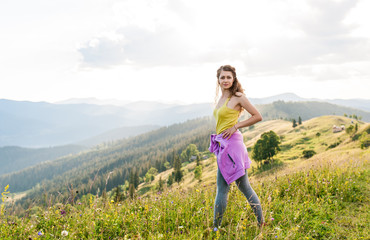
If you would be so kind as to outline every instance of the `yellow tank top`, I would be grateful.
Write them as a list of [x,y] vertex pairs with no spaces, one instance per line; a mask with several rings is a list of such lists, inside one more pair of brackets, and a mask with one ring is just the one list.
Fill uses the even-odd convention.
[[238,121],[239,113],[241,113],[237,110],[227,107],[227,104],[230,99],[231,98],[227,98],[227,99],[223,105],[219,108],[215,108],[213,112],[213,114],[216,120],[216,133],[219,134],[226,130],[227,129],[233,127]]

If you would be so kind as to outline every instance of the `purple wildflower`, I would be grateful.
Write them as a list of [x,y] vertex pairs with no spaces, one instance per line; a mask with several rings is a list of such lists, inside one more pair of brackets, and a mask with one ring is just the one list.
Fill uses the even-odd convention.
[[43,234],[42,231],[39,231],[38,234],[40,236],[44,235]]

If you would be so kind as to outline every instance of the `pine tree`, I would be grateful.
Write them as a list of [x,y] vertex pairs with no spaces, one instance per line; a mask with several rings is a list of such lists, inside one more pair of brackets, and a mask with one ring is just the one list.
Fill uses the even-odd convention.
[[139,172],[135,171],[134,176],[134,182],[133,183],[136,190],[139,184],[139,178],[138,173]]
[[133,184],[130,184],[129,187],[129,195],[132,200],[134,197],[135,192],[135,188]]
[[167,185],[170,186],[173,184],[173,177],[171,173],[167,181]]
[[194,177],[200,181],[201,181],[202,173],[202,166],[200,165],[196,167],[194,171]]
[[175,173],[174,180],[179,183],[182,180],[183,174],[181,170],[181,168],[182,164],[180,159],[178,155],[174,153],[174,171]]
[[294,129],[297,125],[296,120],[294,118],[292,122],[293,122],[293,125],[292,125]]
[[164,186],[163,182],[162,177],[161,175],[159,181],[159,185],[158,189],[159,191],[163,191],[163,184]]
[[114,201],[117,202],[121,201],[122,199],[122,195],[121,191],[120,186],[117,186],[115,189],[114,193],[115,193]]
[[300,116],[299,116],[298,120],[298,124],[301,125],[302,124],[302,120]]

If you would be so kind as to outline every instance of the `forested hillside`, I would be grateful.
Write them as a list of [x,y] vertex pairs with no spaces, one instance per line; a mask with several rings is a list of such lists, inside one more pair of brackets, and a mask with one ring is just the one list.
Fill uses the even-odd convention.
[[182,124],[176,124],[168,127],[164,127],[157,130],[128,139],[115,142],[111,144],[106,144],[100,145],[90,151],[72,156],[61,158],[56,161],[40,164],[16,173],[0,177],[1,188],[8,184],[12,187],[12,192],[20,192],[32,189],[27,195],[24,200],[19,201],[26,209],[30,203],[34,204],[40,200],[46,201],[45,194],[46,194],[48,201],[54,201],[57,196],[59,200],[68,198],[69,192],[68,188],[73,187],[77,197],[89,193],[95,194],[105,189],[108,191],[120,184],[124,184],[125,180],[128,180],[130,171],[135,171],[139,176],[143,176],[147,172],[150,167],[154,166],[160,171],[165,169],[166,161],[172,166],[174,154],[179,154],[191,143],[196,144],[199,150],[203,151],[207,149],[209,144],[209,134],[214,130],[214,122],[212,118],[207,117],[188,121]]
[[53,160],[66,155],[73,154],[77,153],[87,148],[86,147],[77,145],[67,145],[63,146],[54,147],[46,148],[35,149],[27,148],[23,148],[14,146],[4,147],[0,147],[0,166],[1,164],[0,172],[0,176],[4,174],[14,172],[33,165],[49,160]]

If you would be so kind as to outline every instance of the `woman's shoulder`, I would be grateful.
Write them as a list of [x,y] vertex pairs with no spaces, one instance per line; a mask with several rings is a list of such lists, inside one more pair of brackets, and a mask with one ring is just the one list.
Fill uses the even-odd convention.
[[241,92],[236,92],[234,96],[234,97],[238,103],[244,103],[249,101],[247,97],[246,98],[246,94]]
[[236,92],[234,96],[235,96],[236,100],[237,98],[238,100],[239,101],[247,99],[246,94],[242,92]]

